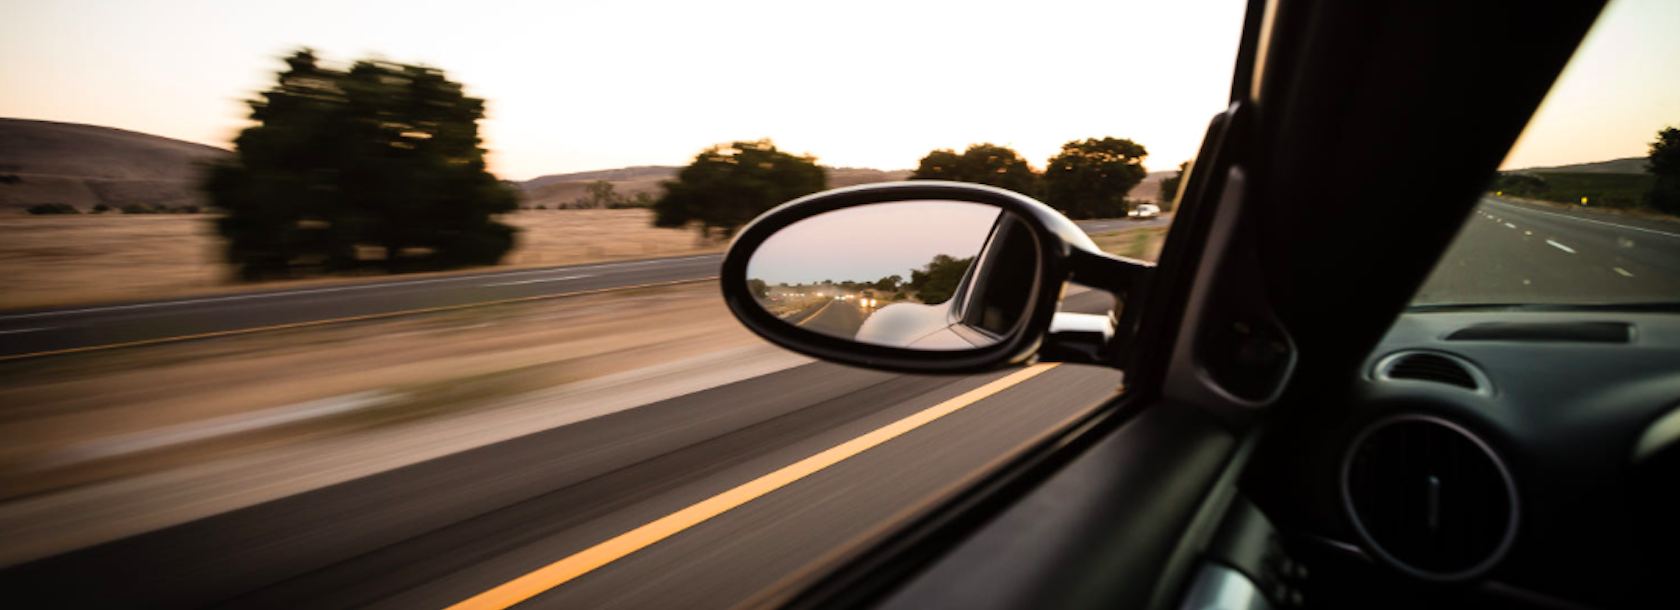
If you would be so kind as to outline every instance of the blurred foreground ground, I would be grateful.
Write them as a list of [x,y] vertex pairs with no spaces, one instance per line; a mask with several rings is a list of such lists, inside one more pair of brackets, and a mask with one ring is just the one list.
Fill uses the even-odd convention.
[[480,445],[799,364],[806,360],[766,345],[731,320],[710,281],[680,286],[631,290],[388,320],[0,363],[0,438],[12,439],[0,450],[0,539],[7,539],[0,564],[200,517]]
[[[673,286],[625,289],[525,303],[490,305],[445,312],[0,362],[0,439],[0,510],[0,566],[157,529],[793,367],[809,360],[767,345],[732,320],[710,280]],[[1165,233],[1164,225],[1095,232],[1098,243],[1115,254],[1154,259]],[[576,223],[568,233],[618,222],[645,223],[638,211],[568,211],[527,215],[528,222]],[[514,255],[528,265],[546,265],[570,256],[636,254],[601,237],[601,251],[542,247],[539,239]],[[100,274],[150,279],[115,266],[86,265],[82,283]],[[650,229],[651,248],[693,246],[687,233],[679,244]],[[203,218],[161,218],[164,227],[202,226]],[[153,218],[117,218],[130,228]]]
[[[230,268],[222,262],[212,214],[166,215],[85,214],[61,216],[0,216],[0,310],[131,300],[149,300],[250,290],[256,287],[291,287],[346,283],[391,276],[334,277],[251,284],[232,282]],[[639,209],[522,211],[505,216],[503,220],[521,229],[516,247],[497,269],[669,256],[720,251],[724,244],[698,242],[693,231],[652,228],[650,211]],[[439,274],[412,274],[417,277]]]

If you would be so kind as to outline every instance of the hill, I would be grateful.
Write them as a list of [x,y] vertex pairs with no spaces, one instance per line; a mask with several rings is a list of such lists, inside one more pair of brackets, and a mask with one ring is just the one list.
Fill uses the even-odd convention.
[[167,205],[204,205],[198,186],[203,164],[228,157],[228,150],[120,129],[88,125],[17,119],[0,119],[0,175],[15,176],[0,183],[0,209],[14,210],[42,203],[66,203],[85,210],[99,204],[118,206],[132,204]]
[[1176,173],[1176,170],[1148,172],[1143,180],[1128,192],[1127,199],[1135,201],[1143,201],[1153,203],[1159,200],[1160,185],[1162,181]]
[[1648,159],[1644,157],[1631,157],[1603,161],[1560,166],[1527,168],[1506,171],[1520,173],[1566,173],[1589,174],[1645,174]]
[[[655,198],[661,194],[660,182],[673,179],[681,168],[673,166],[637,166],[631,167],[541,176],[518,184],[527,199],[522,205],[533,206],[541,205],[551,209],[569,207],[578,199],[584,197],[586,185],[603,179],[613,184],[617,192],[629,198],[643,192]],[[828,168],[831,188],[860,184],[904,180],[911,174],[909,170],[886,171],[866,168]]]

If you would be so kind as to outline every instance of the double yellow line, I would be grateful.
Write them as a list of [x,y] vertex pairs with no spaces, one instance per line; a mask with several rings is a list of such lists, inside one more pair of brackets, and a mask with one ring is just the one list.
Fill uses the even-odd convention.
[[283,330],[451,311],[515,303],[581,296],[617,291],[695,283],[715,280],[716,276],[709,277],[648,283],[560,293],[508,298],[453,305],[437,306],[315,320],[155,338],[7,355],[0,355],[0,362],[32,358],[179,342]]
[[750,481],[633,529],[497,586],[451,606],[451,610],[475,610],[507,608],[554,588],[799,480],[923,426],[1052,369],[1057,364],[1039,364],[1016,372]]

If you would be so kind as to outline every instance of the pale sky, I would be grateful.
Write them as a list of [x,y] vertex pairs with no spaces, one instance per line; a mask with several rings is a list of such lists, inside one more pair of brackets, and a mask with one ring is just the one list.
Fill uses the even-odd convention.
[[854,207],[830,212],[790,225],[769,237],[748,262],[748,278],[763,279],[770,284],[858,281],[871,282],[896,274],[908,282],[912,270],[922,268],[940,253],[959,259],[977,255],[1000,212],[995,206],[952,201],[908,201]]
[[[489,104],[483,127],[494,172],[507,179],[631,165],[681,165],[707,145],[769,136],[785,149],[816,155],[825,165],[909,169],[928,151],[986,141],[1015,147],[1038,168],[1068,139],[1108,136],[1132,138],[1149,148],[1148,168],[1162,171],[1193,155],[1207,121],[1226,101],[1243,5],[1240,0],[963,2],[594,2],[307,1],[262,3],[219,0],[0,0],[0,116],[98,124],[223,146],[246,124],[244,100],[271,85],[282,54],[307,45],[331,63],[371,56],[439,67]],[[1680,121],[1680,27],[1680,1],[1618,0],[1508,166],[1555,164],[1644,154],[1645,143],[1662,124]]]

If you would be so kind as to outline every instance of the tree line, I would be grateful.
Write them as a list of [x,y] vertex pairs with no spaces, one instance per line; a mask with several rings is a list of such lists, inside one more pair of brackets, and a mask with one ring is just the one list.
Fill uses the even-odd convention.
[[1650,141],[1643,174],[1617,173],[1583,173],[1563,171],[1528,171],[1500,172],[1489,189],[1497,194],[1597,207],[1626,208],[1642,208],[1663,214],[1680,215],[1680,128],[1666,127],[1657,132],[1654,140]]
[[[517,231],[496,217],[519,208],[519,192],[487,171],[477,123],[484,115],[484,100],[465,95],[463,86],[432,67],[365,58],[341,69],[323,64],[311,50],[301,49],[286,58],[273,86],[248,103],[254,124],[237,135],[233,159],[212,165],[203,188],[219,216],[215,227],[224,240],[224,255],[248,279],[371,268],[401,271],[496,263],[512,249]],[[774,205],[828,188],[828,173],[810,156],[783,152],[767,139],[706,147],[656,197],[620,195],[609,182],[591,183],[573,205],[590,208],[652,207],[656,227],[694,227],[705,239],[723,238]],[[1069,142],[1037,172],[1013,149],[982,142],[959,152],[935,149],[922,159],[910,179],[954,180],[997,186],[1040,199],[1076,218],[1124,216],[1130,204],[1124,196],[1145,178],[1146,148],[1128,139],[1102,137]]]
[[[987,143],[973,144],[960,153],[950,149],[933,150],[921,159],[909,179],[958,181],[989,185],[1037,198],[1075,219],[1125,217],[1134,203],[1125,196],[1148,175],[1143,163],[1148,154],[1145,147],[1129,139],[1106,137],[1071,141],[1046,162],[1043,172],[1034,169],[1020,154],[1008,147]],[[814,157],[781,151],[769,140],[753,140],[714,146],[703,150],[674,180],[663,182],[664,194],[653,202],[656,227],[695,227],[704,238],[723,238],[771,207],[795,198],[828,189],[828,175]],[[1186,164],[1180,165],[1178,174],[1164,181],[1159,201],[1170,206]]]

